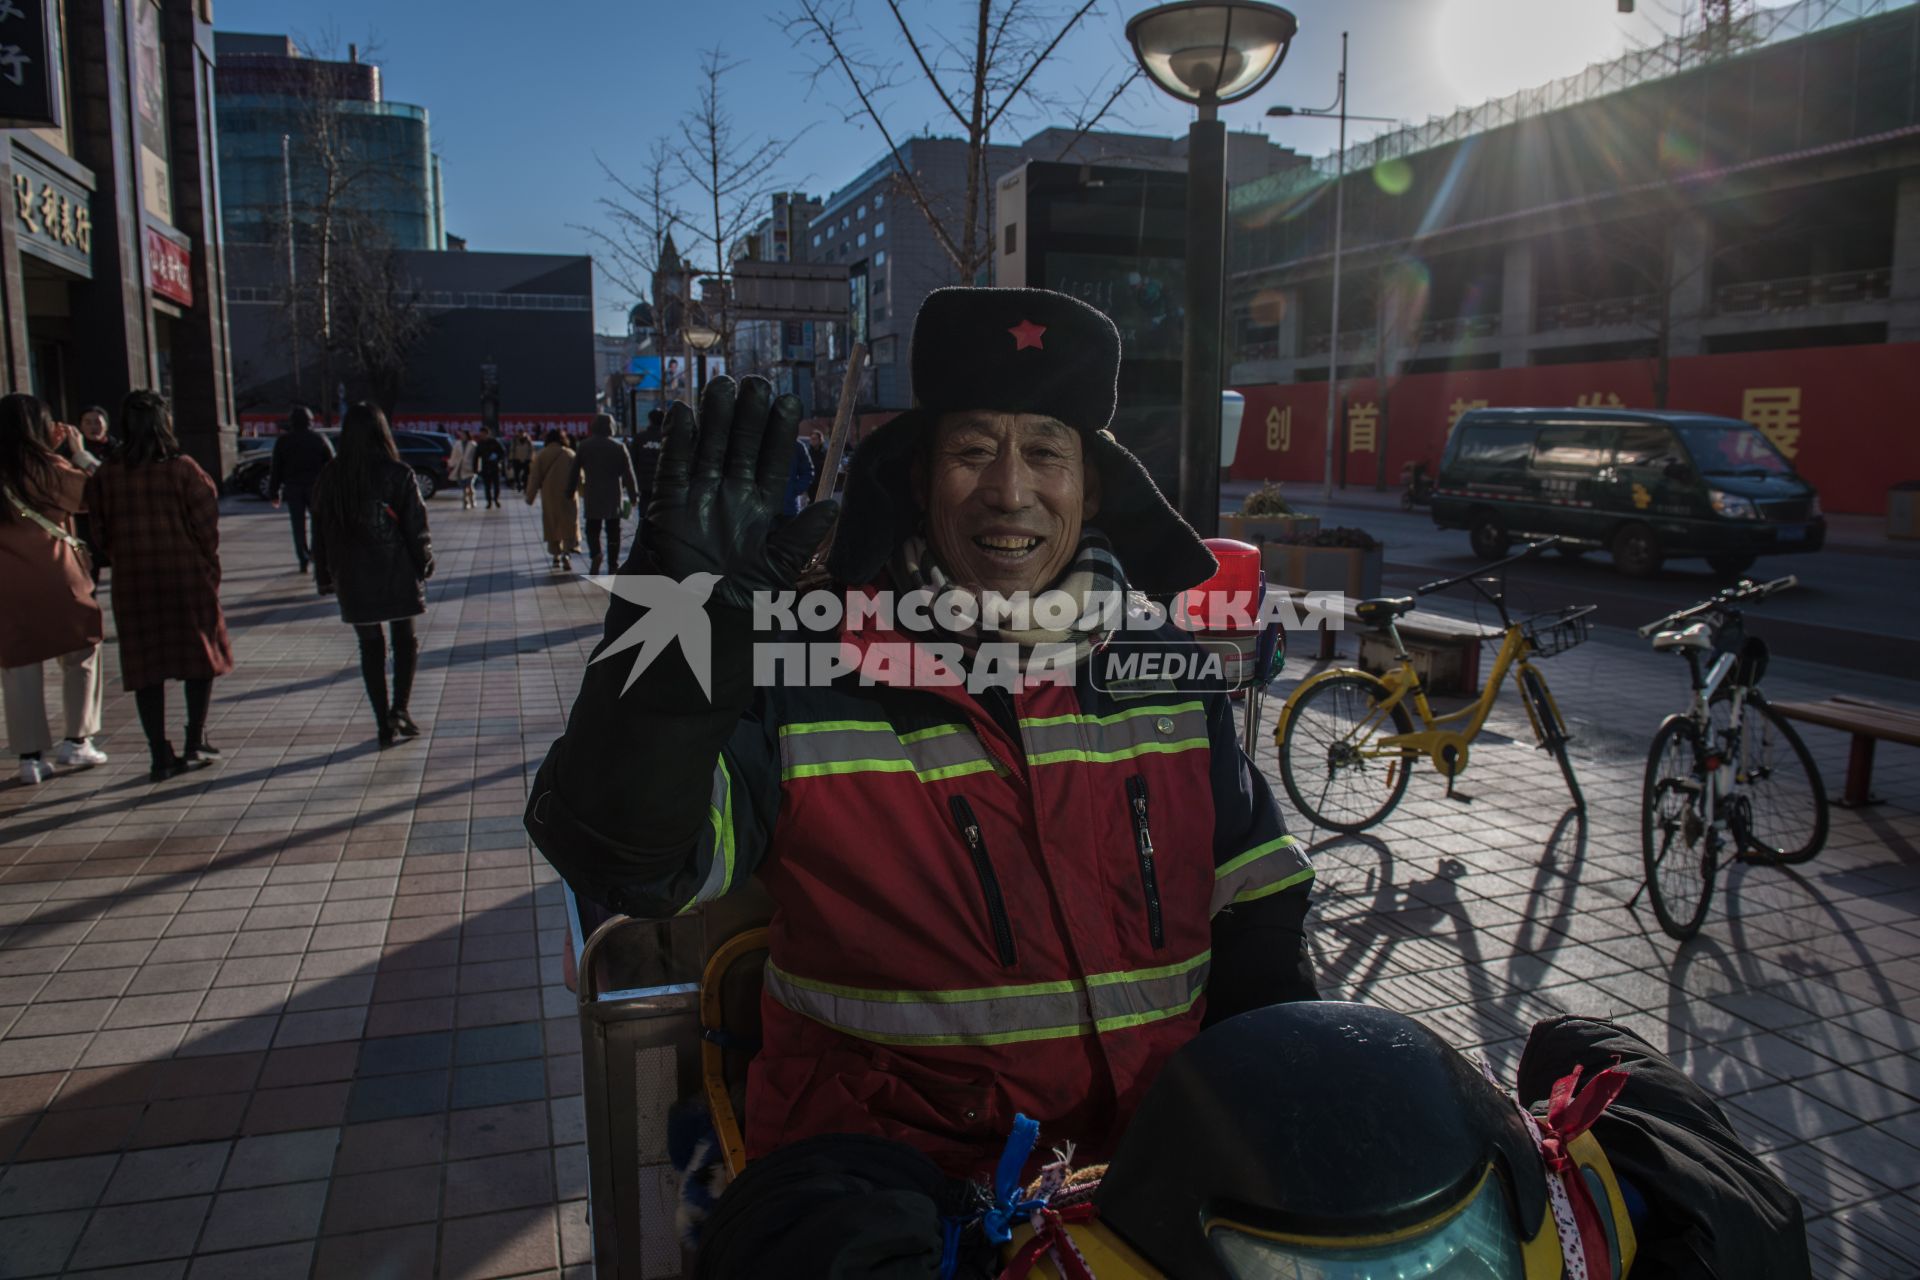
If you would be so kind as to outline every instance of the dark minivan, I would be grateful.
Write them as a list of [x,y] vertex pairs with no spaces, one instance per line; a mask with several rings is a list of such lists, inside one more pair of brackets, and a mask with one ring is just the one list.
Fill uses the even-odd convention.
[[1475,553],[1489,560],[1501,557],[1516,538],[1558,534],[1569,553],[1605,547],[1621,571],[1635,577],[1656,573],[1666,558],[1704,557],[1715,571],[1729,576],[1746,570],[1758,555],[1820,550],[1827,530],[1817,494],[1760,430],[1743,421],[1682,412],[1569,409],[1485,409],[1464,413],[1449,439],[1436,480],[1431,510],[1437,526],[1469,530]]

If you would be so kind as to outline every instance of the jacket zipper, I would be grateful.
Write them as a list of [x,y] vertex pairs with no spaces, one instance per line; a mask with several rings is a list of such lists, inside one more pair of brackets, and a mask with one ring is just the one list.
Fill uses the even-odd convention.
[[1003,966],[1011,968],[1016,964],[1015,944],[1000,885],[988,853],[982,832],[970,803],[963,796],[953,796],[950,801],[950,808],[966,845],[983,893],[998,957]]
[[1126,785],[1133,822],[1138,863],[1147,903],[1148,921],[1151,944],[1157,950],[1164,945],[1162,907],[1155,865],[1155,854],[1149,826],[1147,788],[1142,776],[1134,775],[1128,779]]

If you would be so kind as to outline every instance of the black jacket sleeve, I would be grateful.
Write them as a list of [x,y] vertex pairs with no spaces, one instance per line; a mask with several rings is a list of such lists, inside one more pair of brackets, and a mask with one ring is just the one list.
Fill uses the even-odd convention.
[[400,532],[418,578],[423,581],[432,577],[435,566],[427,513],[411,471],[402,468],[403,473],[396,487],[395,495],[398,505]]
[[327,471],[323,469],[313,488],[311,499],[312,512],[309,550],[312,560],[315,586],[320,594],[329,594],[334,587],[331,569],[331,548],[327,521],[323,514],[327,511],[323,496],[328,480]]
[[[564,735],[554,743],[534,782],[525,821],[534,843],[576,891],[620,913],[667,916],[742,885],[766,850],[779,800],[777,730],[766,697],[753,688],[751,616],[708,604],[712,649],[712,702],[703,694],[678,641],[666,644],[628,688],[628,677],[642,651],[631,649],[588,664]],[[611,603],[597,656],[644,619],[640,607],[616,596]],[[622,576],[653,572],[644,548],[637,548],[621,570]]]
[[279,499],[286,477],[287,457],[291,436],[284,433],[275,439],[271,452],[269,483],[269,499]]
[[1306,919],[1314,871],[1303,846],[1286,833],[1267,782],[1243,751],[1230,703],[1222,696],[1211,699],[1209,725],[1215,828],[1215,891],[1213,901],[1213,956],[1207,988],[1207,1026],[1255,1008],[1286,1001],[1318,998],[1306,938]]

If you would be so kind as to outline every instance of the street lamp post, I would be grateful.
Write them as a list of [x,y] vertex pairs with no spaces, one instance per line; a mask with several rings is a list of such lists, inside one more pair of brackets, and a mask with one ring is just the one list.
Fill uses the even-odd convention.
[[1279,68],[1298,26],[1289,10],[1257,0],[1180,0],[1140,12],[1128,22],[1126,32],[1140,65],[1154,84],[1199,112],[1188,133],[1187,288],[1178,508],[1201,536],[1213,536],[1218,530],[1223,354],[1226,191],[1226,129],[1218,118],[1218,106],[1245,98],[1260,89]]
[[1323,500],[1332,497],[1334,462],[1337,439],[1337,403],[1339,382],[1340,296],[1343,232],[1344,169],[1346,125],[1349,118],[1394,123],[1391,118],[1372,116],[1349,116],[1346,106],[1348,32],[1343,32],[1341,61],[1335,103],[1326,109],[1299,109],[1283,106],[1270,107],[1266,114],[1271,117],[1336,117],[1339,123],[1335,193],[1331,312],[1330,357],[1325,433],[1326,448],[1323,475]]
[[701,323],[697,323],[684,330],[685,341],[697,352],[697,366],[693,389],[694,402],[698,403],[707,381],[707,353],[722,339],[720,332]]

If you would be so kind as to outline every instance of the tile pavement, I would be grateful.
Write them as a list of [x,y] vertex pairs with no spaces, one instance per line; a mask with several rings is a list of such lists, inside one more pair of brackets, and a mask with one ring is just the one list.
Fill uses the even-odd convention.
[[[287,565],[283,518],[255,503],[229,503],[223,523],[229,612],[240,668],[217,685],[213,734],[230,755],[213,769],[155,788],[146,783],[130,699],[114,689],[108,704],[110,765],[0,796],[0,1280],[49,1275],[144,1277],[584,1276],[587,1246],[579,1044],[558,962],[564,929],[556,883],[519,828],[526,781],[561,722],[603,606],[593,587],[546,576],[530,510],[468,513],[433,503],[439,559],[415,709],[429,736],[385,754],[373,750],[349,635]],[[1527,736],[1516,705],[1505,703],[1472,760],[1470,807],[1443,802],[1432,776],[1418,776],[1399,814],[1367,837],[1320,840],[1316,947],[1328,991],[1414,1012],[1509,1071],[1527,1025],[1558,1010],[1620,1015],[1682,1060],[1807,1203],[1819,1276],[1913,1276],[1920,1249],[1920,756],[1883,750],[1878,810],[1837,816],[1829,851],[1797,871],[1733,869],[1697,942],[1678,948],[1623,905],[1639,879],[1635,808],[1646,735],[1680,697],[1677,673],[1616,636],[1564,655],[1547,670],[1577,729],[1589,820],[1566,819],[1557,775],[1509,735]],[[1920,689],[1836,669],[1777,663],[1776,696],[1841,686],[1920,703]],[[1839,777],[1845,741],[1817,730],[1808,735],[1830,778]]]

